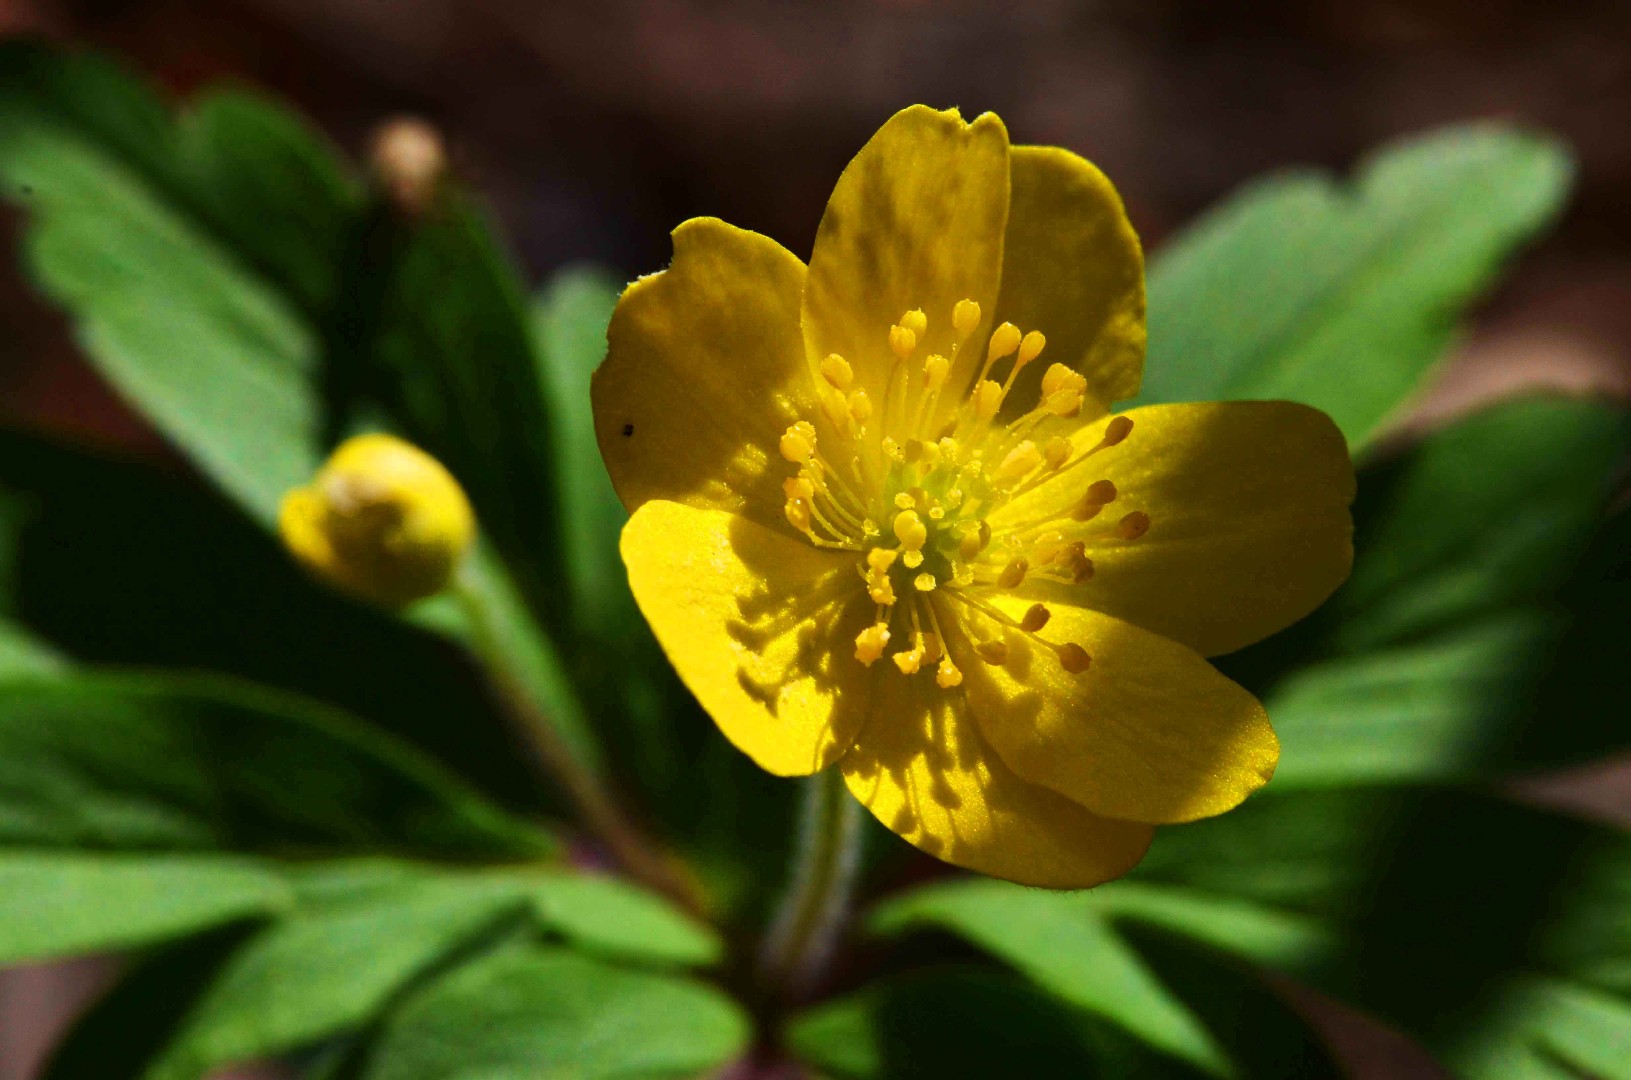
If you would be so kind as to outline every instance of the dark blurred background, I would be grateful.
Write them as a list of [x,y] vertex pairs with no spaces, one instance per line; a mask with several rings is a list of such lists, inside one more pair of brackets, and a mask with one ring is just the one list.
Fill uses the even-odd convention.
[[[1577,192],[1560,227],[1487,303],[1442,379],[1407,422],[1420,423],[1532,382],[1631,396],[1631,2],[1616,0],[1549,5],[1523,0],[1283,0],[1246,4],[1183,0],[1104,0],[1096,2],[685,0],[250,0],[99,2],[0,0],[0,33],[33,32],[118,52],[178,96],[220,79],[242,80],[290,99],[354,156],[383,118],[411,112],[441,128],[457,165],[487,196],[534,280],[569,262],[595,260],[631,277],[667,262],[667,231],[686,217],[707,213],[768,234],[806,256],[826,196],[841,166],[886,116],[909,102],[1000,112],[1016,141],[1064,145],[1096,161],[1117,184],[1149,249],[1240,183],[1266,171],[1305,164],[1346,171],[1367,149],[1398,135],[1469,117],[1502,117],[1548,129],[1571,142],[1581,162]],[[30,296],[9,255],[0,262],[0,417],[163,455],[158,441],[108,395],[76,357],[63,320]],[[67,1006],[100,982],[99,968],[82,966],[0,980],[0,1080],[24,1077]],[[1631,819],[1631,795],[1620,781],[1564,788],[1562,796]],[[15,223],[0,220],[9,253]]]

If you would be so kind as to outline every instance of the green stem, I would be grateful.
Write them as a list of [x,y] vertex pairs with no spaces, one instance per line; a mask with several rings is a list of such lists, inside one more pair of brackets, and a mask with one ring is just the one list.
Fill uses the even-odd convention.
[[851,906],[860,858],[862,810],[847,790],[839,769],[831,767],[807,779],[791,880],[774,917],[760,959],[760,980],[766,990],[786,1004],[800,1002],[817,986],[831,960]]
[[[556,782],[586,830],[598,840],[629,875],[665,895],[692,913],[700,913],[702,904],[694,886],[621,809],[600,774],[586,759],[591,756],[581,739],[568,740],[563,731],[587,733],[587,714],[570,684],[552,643],[535,626],[517,626],[518,613],[506,610],[503,599],[493,595],[494,584],[483,571],[473,571],[467,566],[453,587],[468,622],[472,648],[537,767]],[[527,659],[516,655],[524,647]]]

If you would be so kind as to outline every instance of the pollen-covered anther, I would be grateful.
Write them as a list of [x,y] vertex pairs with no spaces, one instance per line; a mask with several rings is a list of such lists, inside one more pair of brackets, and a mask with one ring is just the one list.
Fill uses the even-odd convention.
[[976,643],[974,647],[976,653],[985,663],[995,666],[1000,666],[1007,662],[1009,650],[1006,643],[996,638]]
[[989,420],[996,415],[1002,404],[1004,393],[1002,386],[991,380],[983,380],[975,388],[972,395],[975,415],[979,420]]
[[834,353],[829,355],[820,363],[820,372],[824,379],[834,388],[838,390],[847,390],[853,382],[853,370],[850,364],[839,354]]
[[998,586],[1005,589],[1017,588],[1024,580],[1029,569],[1029,563],[1024,557],[1018,557],[1007,563],[999,574],[997,581]]
[[941,660],[938,666],[936,674],[936,684],[943,689],[949,689],[961,684],[963,677],[962,672],[948,657]]
[[891,327],[888,336],[889,344],[892,351],[898,359],[903,360],[908,359],[917,346],[917,335],[912,329],[897,324]]
[[784,515],[791,525],[800,532],[808,535],[813,532],[810,505],[806,500],[789,498],[784,505]]
[[1116,527],[1116,534],[1120,539],[1129,541],[1139,539],[1147,533],[1151,524],[1151,520],[1147,514],[1141,511],[1133,511],[1122,518]]
[[1068,418],[1078,415],[1085,401],[1087,383],[1085,377],[1064,365],[1055,362],[1044,374],[1042,382],[1042,394],[1041,409],[1057,417]]
[[895,603],[896,596],[888,573],[898,554],[894,549],[874,548],[867,553],[867,569],[865,573],[865,580],[870,597],[874,603],[885,606]]
[[1051,612],[1042,603],[1035,603],[1027,610],[1020,621],[1020,628],[1027,633],[1035,634],[1042,630],[1047,624],[1051,617]]
[[923,562],[922,548],[927,540],[927,529],[918,513],[912,509],[905,509],[896,515],[893,524],[893,531],[901,546],[903,564],[909,568],[915,568]]
[[1050,471],[1057,470],[1063,466],[1069,458],[1073,448],[1069,439],[1063,436],[1052,436],[1045,445],[1042,452],[1045,465]]
[[932,354],[926,360],[924,366],[925,389],[930,392],[939,391],[944,385],[950,369],[950,362],[948,358],[939,354]]
[[779,448],[781,455],[790,462],[800,464],[808,463],[814,455],[817,441],[814,427],[806,421],[798,421],[788,427],[781,438]]
[[913,309],[906,312],[899,321],[899,325],[910,330],[920,340],[927,331],[927,317],[924,311],[920,309]]
[[890,633],[885,623],[879,622],[867,627],[858,634],[855,640],[855,658],[867,667],[881,657],[890,639]]
[[920,644],[910,649],[899,651],[893,654],[891,658],[902,674],[916,674],[920,669],[926,655],[926,649]]
[[785,478],[783,485],[784,494],[788,500],[807,500],[814,497],[815,491],[814,484],[807,478],[803,476]]
[[1056,652],[1062,667],[1071,674],[1079,674],[1086,671],[1091,663],[1091,657],[1082,646],[1071,641],[1057,647]]
[[915,576],[913,583],[916,590],[920,592],[931,592],[936,588],[938,583],[933,574],[925,572]]
[[980,305],[974,300],[965,298],[954,305],[952,319],[955,332],[959,341],[967,338],[979,324],[981,313]]
[[1026,440],[1021,442],[1008,452],[996,470],[992,480],[999,486],[1005,486],[1016,482],[1029,474],[1043,463],[1043,455],[1032,441]]

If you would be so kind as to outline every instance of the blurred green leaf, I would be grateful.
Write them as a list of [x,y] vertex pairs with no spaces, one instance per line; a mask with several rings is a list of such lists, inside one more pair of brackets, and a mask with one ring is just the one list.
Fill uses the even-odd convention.
[[145,1067],[179,1027],[190,1008],[239,945],[252,931],[248,924],[237,924],[202,934],[161,949],[135,963],[89,1010],[79,1016],[56,1046],[41,1075],[41,1080],[144,1080]]
[[1125,1078],[1206,1076],[1171,1059],[1158,1057],[1113,1027],[1066,1006],[1010,974],[954,966],[878,980],[855,993],[820,1005],[794,1018],[788,1032],[789,1048],[800,1060],[819,1069],[823,1075],[853,1080],[905,1080],[912,1078],[985,1080],[992,1077],[1020,1075]]
[[723,957],[723,944],[716,933],[659,897],[619,879],[553,870],[516,871],[508,878],[525,889],[537,911],[539,919],[577,947],[612,958],[684,965],[713,965]]
[[[1435,434],[1403,458],[1364,472],[1357,507],[1354,576],[1297,639],[1319,657],[1261,688],[1284,749],[1275,787],[1381,781],[1478,779],[1514,768],[1536,768],[1609,752],[1631,739],[1597,704],[1631,687],[1612,654],[1631,627],[1631,591],[1625,582],[1597,581],[1571,597],[1564,594],[1595,574],[1586,564],[1619,468],[1631,449],[1631,414],[1596,402],[1541,397],[1495,406]],[[1570,714],[1568,724],[1534,724],[1546,710]]]
[[1331,414],[1356,448],[1363,446],[1391,414],[1419,388],[1422,378],[1451,342],[1460,313],[1487,287],[1511,252],[1551,222],[1568,190],[1573,167],[1566,149],[1542,136],[1492,123],[1447,129],[1394,144],[1363,165],[1350,187],[1318,173],[1295,173],[1260,181],[1221,206],[1157,254],[1149,273],[1149,357],[1140,403],[1225,399],[1287,399],[1306,402]]
[[1061,999],[1110,1021],[1149,1044],[1214,1076],[1234,1075],[1228,1060],[1207,1031],[1181,1002],[1175,999],[1097,912],[1080,903],[1061,903],[1062,894],[1018,889],[1002,881],[974,879],[921,889],[883,906],[869,924],[880,933],[897,933],[914,926],[933,925],[953,932],[1013,965]]
[[[0,564],[8,548],[14,567],[9,577],[0,565],[0,606],[50,647],[86,663],[200,668],[224,672],[330,702],[402,736],[512,805],[538,810],[540,788],[515,749],[512,733],[463,651],[382,611],[348,601],[306,578],[273,538],[205,490],[137,462],[111,459],[0,429]],[[7,517],[8,501],[21,511]]]
[[[309,477],[320,459],[322,412],[315,387],[323,334],[299,309],[326,289],[320,269],[342,221],[351,213],[347,192],[311,135],[297,122],[237,97],[202,103],[189,124],[172,125],[150,92],[100,60],[13,41],[0,49],[0,181],[6,197],[27,207],[26,262],[40,289],[74,315],[79,342],[107,379],[263,523],[273,520],[282,493]],[[322,245],[317,253],[301,247],[302,239]]]
[[124,948],[189,934],[245,918],[276,914],[292,906],[293,894],[276,869],[254,860],[213,856],[117,855],[0,850],[0,966]]
[[623,970],[561,949],[538,949],[498,953],[462,967],[414,996],[388,1021],[364,1075],[367,1080],[478,1080],[531,1080],[542,1075],[588,1079],[687,1077],[721,1067],[747,1048],[750,1032],[747,1019],[730,1000],[708,986],[669,976]]
[[12,681],[0,685],[0,842],[11,845],[186,851],[204,849],[323,853],[416,852],[449,858],[535,856],[551,851],[549,838],[493,807],[430,761],[339,713],[304,700],[221,679],[132,674]]
[[633,602],[616,541],[628,516],[614,490],[599,453],[589,404],[591,376],[606,354],[606,330],[622,286],[599,269],[585,267],[564,271],[554,276],[533,305],[533,324],[541,352],[541,388],[550,413],[562,545],[573,624],[587,628],[604,640],[612,641],[644,625]]
[[179,1026],[175,1036],[143,1074],[149,1080],[200,1080],[221,1067],[254,1061],[306,1047],[371,1020],[411,984],[520,913],[518,898],[511,892],[475,887],[469,880],[417,877],[360,897],[309,905],[253,936],[226,961]]

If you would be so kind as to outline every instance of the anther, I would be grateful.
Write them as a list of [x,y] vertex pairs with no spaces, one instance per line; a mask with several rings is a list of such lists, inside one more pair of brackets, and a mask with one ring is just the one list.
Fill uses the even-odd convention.
[[922,645],[917,645],[910,649],[899,651],[893,654],[891,658],[902,674],[915,674],[919,671],[925,656],[925,651]]
[[986,663],[995,666],[1000,666],[1008,660],[1008,648],[1005,642],[995,639],[975,643],[975,650],[978,656]]
[[1030,473],[1042,463],[1042,455],[1033,442],[1028,439],[1018,444],[1006,455],[993,476],[993,481],[999,486],[1005,486],[1021,479]]
[[950,362],[945,356],[938,354],[932,354],[925,362],[924,370],[925,382],[925,389],[930,392],[938,391],[945,383],[950,367]]
[[918,575],[914,578],[914,587],[920,592],[931,592],[937,587],[937,581],[933,574],[925,572]]
[[847,399],[850,414],[856,423],[864,424],[872,417],[872,404],[869,396],[864,389],[857,388],[849,392]]
[[788,500],[806,500],[812,498],[815,493],[814,484],[807,478],[800,476],[785,479],[783,485],[784,494]]
[[988,347],[987,359],[988,363],[1007,356],[1019,348],[1022,338],[1020,330],[1011,322],[1003,322],[992,334]]
[[780,452],[785,459],[793,463],[802,464],[808,463],[814,453],[816,445],[816,433],[814,427],[806,421],[798,421],[787,428],[780,441]]
[[840,355],[834,353],[829,355],[820,363],[820,371],[825,380],[837,390],[847,390],[853,380],[853,371],[850,364]]
[[1029,569],[1029,563],[1024,557],[1012,559],[1000,572],[997,582],[998,586],[1005,589],[1013,589],[1022,584]]
[[890,634],[886,625],[880,622],[866,628],[858,634],[855,640],[855,659],[868,667],[881,656],[890,639]]
[[1043,449],[1043,455],[1044,461],[1049,470],[1058,470],[1069,458],[1072,451],[1072,445],[1067,437],[1061,436],[1054,436],[1048,440]]
[[1051,617],[1051,612],[1042,603],[1035,603],[1027,610],[1021,620],[1020,627],[1025,632],[1034,634],[1042,630],[1047,624]]
[[1141,511],[1133,511],[1122,518],[1117,527],[1117,534],[1120,539],[1127,540],[1135,540],[1143,536],[1148,532],[1151,522],[1149,516]]
[[1039,330],[1032,330],[1024,335],[1019,345],[1015,364],[1018,368],[1029,363],[1042,353],[1046,343],[1046,337]]
[[960,557],[966,561],[976,558],[985,548],[989,543],[991,536],[991,528],[985,520],[981,520],[976,527],[967,528],[960,540],[958,551]]
[[940,661],[937,669],[936,682],[941,688],[948,689],[959,685],[962,681],[962,673],[952,662],[948,657]]
[[927,316],[921,309],[914,309],[905,313],[900,320],[899,325],[911,331],[916,338],[920,338],[925,334],[927,327]]
[[921,565],[923,557],[920,551],[927,539],[927,530],[916,510],[906,509],[897,514],[893,523],[893,530],[904,551],[903,562],[909,569]]
[[1114,446],[1126,439],[1133,427],[1133,421],[1125,415],[1119,415],[1114,417],[1109,421],[1099,444],[1100,448]]
[[812,531],[811,518],[809,503],[801,499],[789,499],[784,505],[784,514],[791,525],[800,532],[808,534]]
[[995,416],[1001,405],[1004,395],[1001,385],[991,380],[985,380],[980,382],[974,391],[974,409],[976,417],[981,420],[988,420]]
[[1087,670],[1091,662],[1091,657],[1081,645],[1071,642],[1059,646],[1056,651],[1061,664],[1068,673],[1079,674]]
[[1072,511],[1070,515],[1074,521],[1083,522],[1093,519],[1110,503],[1116,499],[1117,491],[1113,483],[1107,480],[1099,480],[1090,485],[1082,499]]
[[953,311],[953,325],[959,340],[966,338],[977,326],[980,320],[981,312],[980,304],[971,299],[964,299],[955,303]]
[[899,360],[906,360],[915,349],[917,344],[917,335],[912,329],[899,325],[895,325],[890,328],[888,339],[890,347]]

